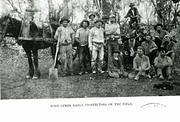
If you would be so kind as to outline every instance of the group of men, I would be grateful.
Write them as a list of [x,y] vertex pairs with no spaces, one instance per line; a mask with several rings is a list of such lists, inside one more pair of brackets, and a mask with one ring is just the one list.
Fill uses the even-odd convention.
[[[104,73],[105,70],[112,76],[113,72],[119,76],[128,76],[135,79],[135,80],[139,80],[140,76],[151,78],[152,76],[150,71],[153,67],[155,70],[157,78],[164,79],[165,76],[170,80],[172,80],[172,72],[174,60],[174,53],[173,49],[175,44],[174,43],[168,34],[168,32],[162,29],[163,25],[159,24],[155,25],[154,29],[156,33],[144,32],[144,36],[141,43],[135,44],[137,43],[135,38],[130,38],[126,41],[122,41],[120,30],[120,25],[116,21],[116,16],[112,15],[108,18],[106,18],[106,21],[101,19],[95,19],[95,14],[92,14],[89,16],[90,20],[83,20],[80,25],[76,32],[72,29],[69,25],[70,20],[66,18],[62,18],[60,22],[61,26],[57,29],[54,38],[60,41],[60,47],[58,59],[63,65],[63,75],[73,75],[73,60],[72,47],[75,42],[78,42],[79,69],[79,74],[87,73],[90,71],[93,73]],[[129,55],[128,61],[132,59],[132,62],[127,62],[130,63],[132,63],[132,67],[130,71],[126,70],[126,62],[124,59],[125,55]],[[133,3],[129,6],[136,11],[134,12],[138,15],[138,11],[135,9]],[[129,54],[124,50],[128,49],[124,46],[127,41]],[[133,19],[130,27],[133,28],[133,23],[139,24]],[[129,11],[126,17],[131,17],[131,14],[135,14]],[[105,60],[108,63],[105,69],[103,69]]]

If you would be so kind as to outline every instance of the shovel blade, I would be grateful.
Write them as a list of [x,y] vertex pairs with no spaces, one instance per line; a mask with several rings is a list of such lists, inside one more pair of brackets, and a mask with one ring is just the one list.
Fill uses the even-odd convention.
[[58,69],[56,68],[50,68],[49,71],[49,79],[53,80],[54,82],[54,80],[58,80]]

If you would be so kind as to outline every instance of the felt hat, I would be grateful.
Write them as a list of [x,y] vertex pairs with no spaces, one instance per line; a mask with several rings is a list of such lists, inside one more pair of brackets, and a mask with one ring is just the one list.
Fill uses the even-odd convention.
[[91,16],[95,17],[97,16],[93,13],[92,12],[89,16],[90,19]]
[[66,17],[62,17],[64,18],[61,18],[60,23],[61,24],[65,21],[67,21],[69,24],[70,20]]
[[88,20],[83,20],[80,24],[81,28],[84,21],[85,22],[88,24],[89,27],[90,24]]
[[104,22],[100,19],[97,19],[95,22],[95,24],[99,22],[103,23]]
[[109,19],[109,16],[105,15],[104,16],[103,14],[102,19]]
[[156,30],[158,26],[164,27],[163,26],[163,25],[159,23],[155,25],[154,28]]
[[134,3],[130,3],[129,7],[132,7],[136,5]]

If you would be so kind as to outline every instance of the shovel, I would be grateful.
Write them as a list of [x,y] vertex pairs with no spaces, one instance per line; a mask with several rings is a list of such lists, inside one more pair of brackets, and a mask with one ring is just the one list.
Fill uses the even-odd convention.
[[60,41],[58,38],[57,47],[56,45],[56,50],[54,62],[53,66],[49,69],[49,79],[51,79],[53,81],[58,80],[58,69],[56,68],[55,67],[57,59],[57,55],[59,50],[59,41]]

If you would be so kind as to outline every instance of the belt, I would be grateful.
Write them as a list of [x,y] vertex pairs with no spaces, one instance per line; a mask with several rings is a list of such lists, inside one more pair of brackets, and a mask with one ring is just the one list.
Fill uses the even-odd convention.
[[102,42],[93,42],[91,43],[100,45],[101,44],[105,44]]

